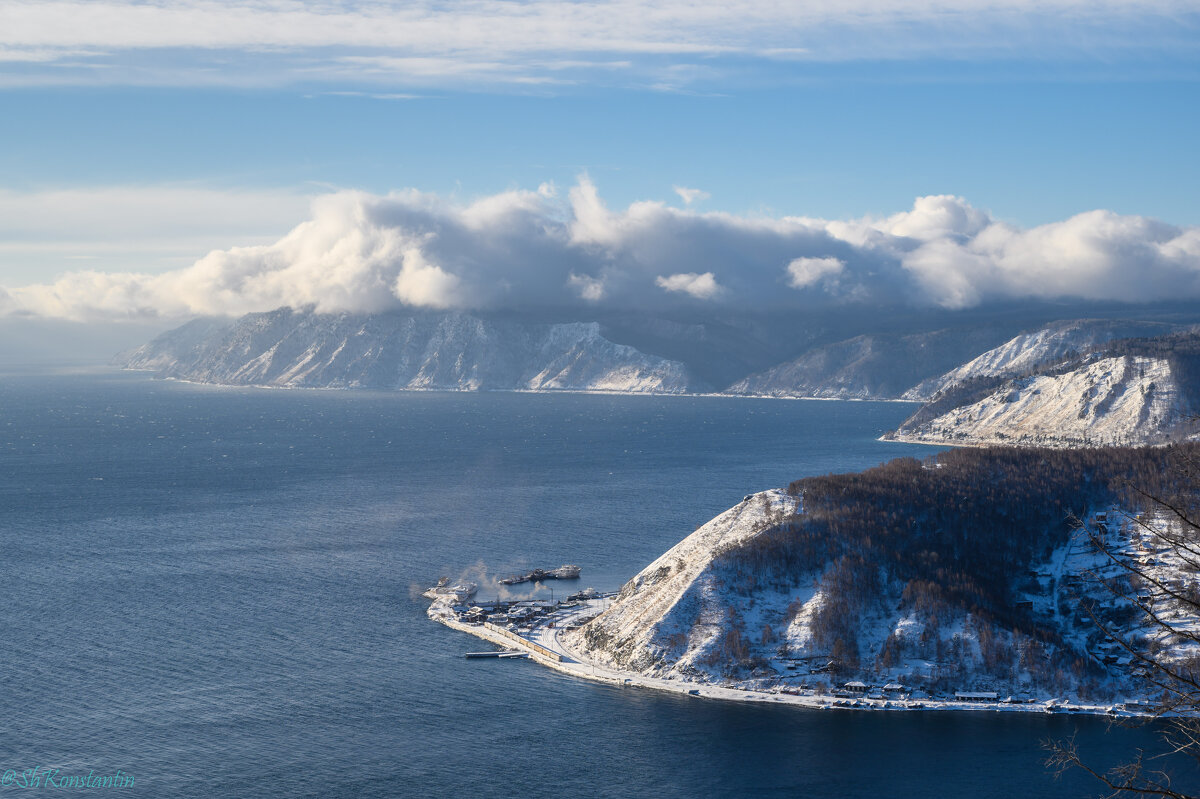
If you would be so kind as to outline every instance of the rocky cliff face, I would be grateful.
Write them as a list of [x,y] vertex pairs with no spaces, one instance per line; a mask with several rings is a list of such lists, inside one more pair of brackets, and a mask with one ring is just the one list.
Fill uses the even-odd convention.
[[903,398],[909,400],[926,401],[955,385],[990,377],[1021,375],[1095,351],[1114,339],[1166,335],[1178,327],[1167,323],[1111,320],[1070,320],[1052,323],[1038,330],[1023,333],[953,369],[935,378],[924,380],[904,393]]
[[576,390],[645,393],[682,393],[699,389],[684,365],[605,340],[596,323],[551,324],[483,317],[464,313],[356,314],[321,315],[282,308],[269,313],[251,314],[234,321],[197,320],[117,358],[117,364],[126,368],[151,370],[168,377],[206,383],[264,386],[450,390]]
[[891,437],[904,441],[945,444],[1012,444],[1056,447],[1155,444],[1186,437],[1196,432],[1191,406],[1168,359],[1127,355],[1096,359],[1060,373],[1047,373],[1003,381],[985,396],[939,412],[919,414],[903,424]]

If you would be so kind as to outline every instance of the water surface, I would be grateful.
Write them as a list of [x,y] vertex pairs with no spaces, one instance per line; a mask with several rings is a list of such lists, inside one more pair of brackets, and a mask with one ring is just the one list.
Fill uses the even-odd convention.
[[748,494],[806,475],[856,469],[929,448],[875,441],[911,411],[909,404],[705,398],[240,390],[151,381],[139,374],[104,373],[0,376],[0,534],[6,578],[0,586],[0,768],[132,773],[137,785],[125,795],[200,797],[504,795],[545,796],[1090,796],[1096,787],[1079,774],[1057,783],[1044,771],[1039,740],[1079,731],[1081,743],[1103,761],[1147,741],[1145,732],[1106,732],[1099,719],[977,714],[844,714],[713,702],[578,681],[526,662],[466,661],[460,656],[479,642],[426,620],[416,589],[475,565],[492,574],[570,562],[584,566],[584,584],[611,590],[703,522]]

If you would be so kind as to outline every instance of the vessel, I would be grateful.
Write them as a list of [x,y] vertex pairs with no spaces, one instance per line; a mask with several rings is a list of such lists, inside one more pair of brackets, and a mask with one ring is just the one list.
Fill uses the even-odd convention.
[[566,564],[557,568],[548,570],[540,569],[535,569],[523,575],[514,575],[500,579],[500,584],[511,585],[529,582],[535,582],[547,579],[578,579],[582,573],[579,566],[571,564]]
[[468,600],[476,593],[478,588],[477,584],[472,582],[450,585],[448,577],[441,577],[437,584],[423,592],[423,596],[430,599],[452,599],[460,603]]

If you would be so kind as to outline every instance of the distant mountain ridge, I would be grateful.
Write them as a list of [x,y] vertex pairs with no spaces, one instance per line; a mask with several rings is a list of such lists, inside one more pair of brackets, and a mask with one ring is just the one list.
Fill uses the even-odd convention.
[[1168,323],[1116,320],[1097,320],[1082,319],[1053,322],[1041,328],[1021,334],[934,379],[925,380],[905,392],[901,398],[922,401],[930,399],[951,386],[984,377],[1015,375],[1051,364],[1065,361],[1096,349],[1112,340],[1163,335],[1176,331],[1180,326]]
[[[1200,401],[1192,396],[1200,381],[1200,345],[1187,344],[1178,322],[1074,318],[1030,328],[1017,325],[1019,318],[920,317],[881,320],[873,332],[842,338],[854,320],[796,317],[663,318],[633,313],[583,321],[576,316],[417,310],[372,314],[325,314],[285,308],[235,319],[198,319],[114,359],[121,367],[154,371],[159,376],[211,384],[280,387],[479,391],[591,391],[652,394],[722,393],[735,396],[927,401],[894,435],[897,439],[938,444],[998,442],[1066,446],[1157,442],[1179,433]],[[1141,358],[1096,366],[1098,358]]]
[[724,393],[753,396],[895,399],[919,380],[931,378],[1013,335],[1013,324],[917,332],[878,332],[842,340],[828,320],[757,318],[752,315],[697,321],[628,314],[592,320],[563,317],[548,321],[534,315],[420,311],[367,314],[323,314],[285,308],[235,319],[197,319],[113,360],[124,368],[151,370],[162,376],[213,384],[343,388],[475,390],[589,390],[646,393]]
[[953,407],[928,420],[907,420],[892,437],[898,440],[929,443],[1012,444],[1051,446],[1129,445],[1163,443],[1191,429],[1187,426],[1191,405],[1166,359],[1125,356],[1096,359],[1061,374],[1041,374],[1009,380],[981,399]]
[[[1193,329],[1140,338],[1115,338],[1118,333],[1159,328],[1152,325],[1085,324],[1078,322],[1061,324],[1018,338],[941,378],[939,392],[888,437],[909,442],[945,444],[1012,444],[1046,446],[1079,446],[1157,444],[1194,436],[1200,431],[1196,413],[1200,408],[1200,333]],[[1080,354],[1074,347],[1076,343],[1088,348]]]
[[320,315],[286,308],[230,320],[196,320],[116,358],[124,368],[152,370],[163,376],[198,382],[232,385],[430,390],[574,390],[640,393],[685,393],[708,388],[694,379],[683,364],[644,353],[603,338],[596,323],[549,324],[489,319],[462,313],[360,314]]
[[918,382],[928,382],[931,375],[939,375],[985,349],[995,346],[1012,335],[1010,329],[993,325],[967,329],[946,329],[903,335],[863,335],[811,349],[799,357],[738,381],[726,389],[726,393],[739,395],[799,398],[890,399],[904,398]]

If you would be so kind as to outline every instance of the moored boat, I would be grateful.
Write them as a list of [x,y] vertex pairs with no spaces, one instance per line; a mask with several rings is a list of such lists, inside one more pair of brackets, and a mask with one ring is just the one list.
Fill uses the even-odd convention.
[[536,582],[548,579],[578,579],[582,573],[579,566],[571,564],[566,564],[557,568],[548,570],[539,568],[522,575],[514,575],[500,579],[499,582],[504,585],[511,585],[529,582]]
[[457,602],[464,602],[471,598],[478,590],[477,584],[472,582],[462,583],[451,585],[448,578],[442,576],[437,584],[423,592],[423,596],[430,599],[452,599]]

